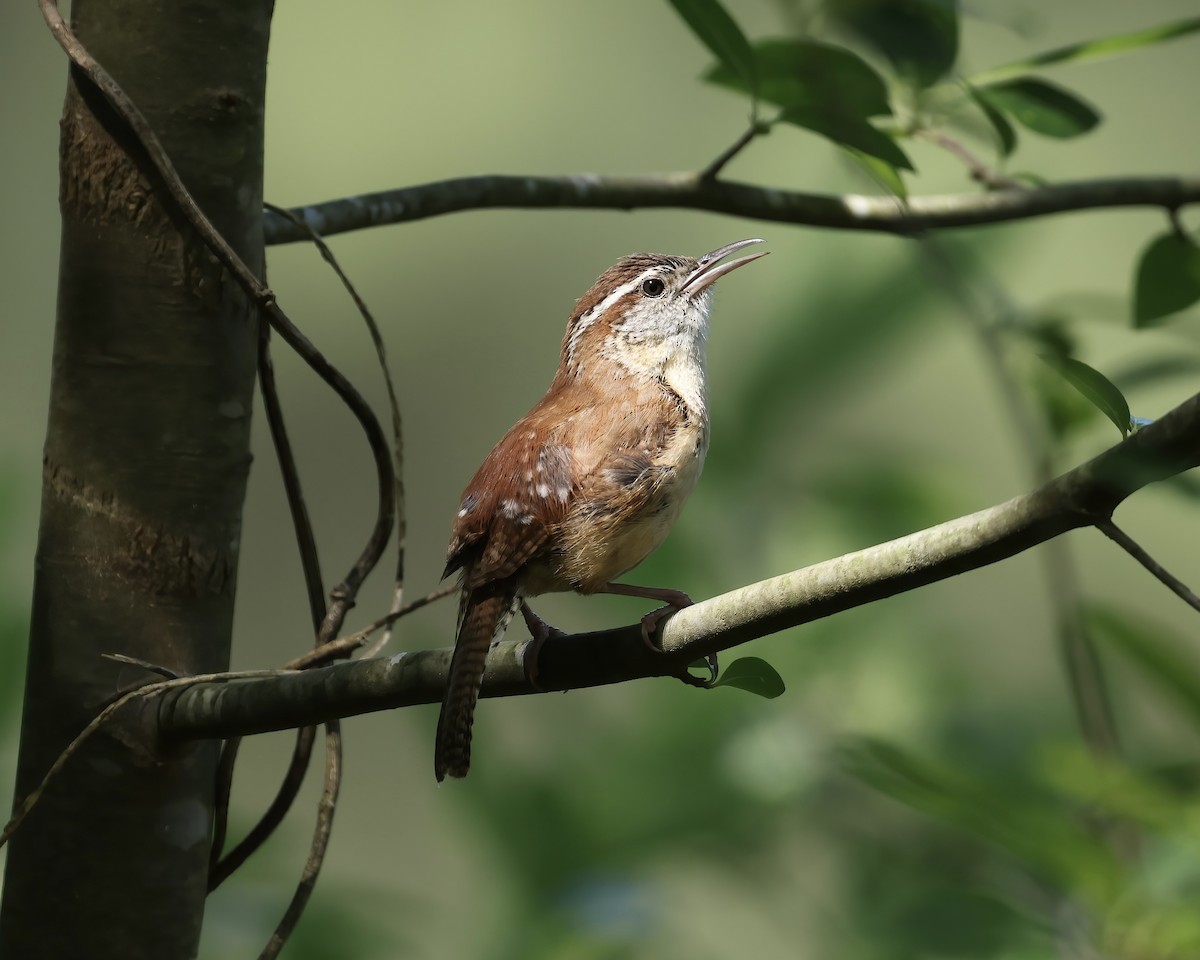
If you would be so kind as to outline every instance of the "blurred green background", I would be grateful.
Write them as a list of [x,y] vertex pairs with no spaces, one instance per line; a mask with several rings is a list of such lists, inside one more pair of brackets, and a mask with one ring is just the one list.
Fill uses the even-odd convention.
[[[1103,646],[1128,765],[1098,768],[1082,749],[1058,649],[1044,562],[1035,553],[746,647],[776,665],[789,691],[771,702],[726,689],[704,694],[669,680],[481,705],[472,777],[437,788],[431,766],[434,706],[347,720],[345,781],[326,870],[287,957],[1200,957],[1197,755],[1196,617],[1094,530],[1070,535],[1067,553],[1082,595],[1120,608],[1131,648],[1179,658],[1156,674]],[[1032,467],[969,321],[913,242],[685,212],[473,212],[334,238],[331,244],[383,326],[405,416],[411,597],[435,587],[460,489],[491,445],[546,389],[570,305],[614,258],[637,249],[697,254],[746,235],[768,238],[772,257],[721,284],[709,347],[714,437],[707,473],[671,539],[633,578],[708,596],[998,502],[1031,487]],[[266,197],[285,206],[473,173],[642,173],[701,168],[745,129],[745,101],[697,80],[712,59],[665,2],[400,4],[369,0],[350,9],[307,1],[276,9],[268,88]],[[0,32],[4,315],[0,325],[0,783],[10,791],[35,537],[57,264],[57,128],[66,64],[30,3],[3,5]],[[1135,416],[1155,417],[1196,391],[1197,310],[1152,332],[1129,329],[1129,299],[1138,252],[1166,226],[1161,211],[1110,210],[958,232],[944,240],[972,290],[1000,289],[1022,317],[1060,317],[1081,358],[1125,387]],[[1011,167],[1052,179],[1195,172],[1198,38],[1050,73],[1100,107],[1106,121],[1087,137],[1060,143],[1025,133]],[[372,469],[353,422],[306,369],[277,351],[280,379],[328,576],[351,563],[371,523]],[[301,579],[276,469],[260,418],[246,515],[234,667],[276,666],[309,645]],[[1061,44],[1192,16],[1194,1],[1053,3],[974,3],[963,23],[960,68],[966,74]],[[317,776],[268,848],[212,898],[202,957],[252,956],[270,933],[308,850]],[[309,247],[272,248],[269,282],[298,324],[385,410],[370,342],[338,284]],[[758,141],[725,172],[737,179],[817,192],[877,192],[875,185],[826,142],[792,127]],[[1196,585],[1197,500],[1165,487],[1139,493],[1117,517],[1165,565]],[[267,805],[291,748],[281,734],[244,744],[234,796],[234,836]],[[539,601],[541,615],[571,631],[633,621],[644,609],[636,600],[563,596]],[[913,144],[912,194],[974,190],[959,163],[930,145]],[[402,622],[395,649],[449,645],[454,613],[448,600]],[[753,38],[796,27],[797,4],[729,0],[728,8]],[[1068,467],[1118,439],[1110,423],[1091,416],[1060,436],[1056,463]],[[1136,825],[1138,854],[1117,858],[1096,835],[1114,815]],[[387,609],[386,562],[349,625],[361,625]],[[1168,357],[1177,372],[1139,377],[1138,366]]]

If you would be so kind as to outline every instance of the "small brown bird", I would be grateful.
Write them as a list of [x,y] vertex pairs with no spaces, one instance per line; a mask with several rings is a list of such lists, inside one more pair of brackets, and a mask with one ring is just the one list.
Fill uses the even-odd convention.
[[679,591],[613,583],[661,545],[698,479],[709,443],[704,350],[715,280],[766,254],[756,253],[722,263],[723,257],[761,240],[747,238],[695,258],[653,254],[630,254],[609,268],[577,303],[563,338],[559,367],[546,395],[496,445],[465,489],[452,533],[444,576],[461,570],[462,586],[457,638],[436,735],[435,770],[437,778],[466,776],[469,766],[473,717],[490,644],[501,636],[518,607],[537,640],[551,632],[526,606],[525,598],[548,592],[608,593],[657,599],[669,604],[642,619],[647,638],[661,619],[692,601]]

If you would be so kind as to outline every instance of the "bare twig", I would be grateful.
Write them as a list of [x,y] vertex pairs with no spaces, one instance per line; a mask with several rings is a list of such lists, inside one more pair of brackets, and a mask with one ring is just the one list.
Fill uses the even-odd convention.
[[16,805],[12,816],[0,833],[0,848],[5,845],[40,799],[47,787],[81,746],[123,707],[136,698],[155,696],[172,689],[183,688],[193,684],[211,682],[224,682],[235,679],[262,679],[281,676],[283,671],[271,670],[246,671],[217,673],[176,678],[138,686],[121,694],[104,707],[70,743],[64,748],[44,775],[38,786]]
[[270,351],[270,326],[264,323],[260,330],[258,361],[259,383],[269,430],[283,482],[300,559],[310,616],[315,630],[319,628],[326,614],[325,594],[318,550],[310,516],[303,493],[298,469],[285,422]]
[[121,664],[135,666],[144,670],[154,673],[167,679],[179,679],[179,674],[164,665],[157,664],[138,658],[122,654],[110,653],[103,653],[102,658]]
[[1120,546],[1152,574],[1191,607],[1200,611],[1200,597],[1178,578],[1173,575],[1160,564],[1143,548],[1112,521],[1108,520],[1097,525],[1102,532]]
[[[397,539],[397,555],[393,594],[389,612],[394,614],[403,609],[406,533],[406,503],[403,478],[403,424],[398,399],[388,362],[381,330],[371,311],[340,265],[329,246],[315,229],[284,208],[266,202],[266,209],[293,222],[305,231],[324,259],[332,268],[353,300],[368,329],[384,381],[389,402],[393,437],[395,504],[395,516]],[[390,641],[392,620],[388,622],[388,628],[367,655],[374,655]]]
[[[316,739],[316,730],[313,725],[298,727],[292,755],[283,779],[270,805],[251,829],[229,852],[222,856],[210,872],[208,880],[208,891],[212,892],[242,866],[267,840],[285,817],[299,792],[308,768],[308,763]],[[220,784],[221,789],[225,790],[225,784]]]
[[[273,800],[256,824],[227,856],[222,857],[227,828],[228,807],[236,758],[240,745],[239,738],[231,738],[224,743],[217,771],[214,811],[214,834],[208,881],[208,892],[215,890],[263,844],[280,824],[295,801],[310,763],[316,732],[312,729],[299,729],[297,733],[288,767]],[[318,630],[325,614],[324,590],[317,547],[280,401],[270,351],[270,326],[261,324],[258,357],[259,382],[269,429],[283,481],[300,557],[307,598],[314,630]]]
[[969,174],[973,180],[993,190],[1002,189],[1022,190],[1026,189],[1020,182],[1000,173],[981,160],[968,148],[957,139],[942,131],[924,128],[917,131],[916,136],[940,147],[961,161],[967,168]]
[[224,741],[214,778],[215,785],[213,803],[213,834],[210,845],[207,884],[207,891],[211,892],[215,888],[213,884],[225,846],[228,829],[228,818],[232,789],[233,775],[242,737],[234,736]]
[[[306,669],[318,664],[346,657],[362,646],[371,635],[388,627],[401,618],[435,601],[457,592],[459,588],[457,584],[451,583],[442,586],[421,597],[395,609],[355,633],[343,636],[289,663],[287,667],[291,669]],[[363,658],[375,657],[383,645],[379,640],[363,651]]]
[[[365,639],[385,625],[456,591],[457,585],[448,585],[431,592],[378,620],[364,629],[331,642],[292,661],[279,670],[262,670],[231,672],[183,677],[172,677],[165,681],[142,685],[123,692],[100,712],[57,758],[39,786],[18,805],[12,819],[0,835],[0,848],[4,845],[43,793],[47,784],[62,768],[83,743],[123,706],[138,696],[154,696],[176,687],[185,687],[196,683],[259,679],[275,677],[320,665],[343,651],[351,652],[361,646]],[[155,673],[164,668],[137,659],[118,654],[102,654],[105,658],[141,667]],[[223,843],[223,825],[222,837],[213,836],[214,860]],[[228,806],[228,795],[217,798],[217,806]],[[218,776],[217,783],[228,786],[232,779]],[[222,763],[232,764],[234,754],[222,758]]]
[[[1038,187],[936,196],[912,196],[901,206],[890,196],[838,196],[802,193],[686,172],[659,176],[614,177],[588,173],[563,176],[476,176],[435,182],[293,208],[291,212],[326,237],[373,226],[414,221],[456,212],[484,209],[643,209],[666,208],[705,210],[750,219],[821,227],[911,235],[924,231],[1012,221],[1074,211],[1135,206],[1174,208],[1200,202],[1200,176],[1137,177],[1085,180]],[[306,240],[306,233],[286,218],[268,214],[263,227],[268,245]]]
[[740,137],[720,154],[705,168],[699,174],[700,180],[715,180],[722,169],[747,146],[755,139],[770,132],[770,125],[760,121],[754,121]]
[[334,720],[326,724],[326,755],[330,758],[326,766],[326,774],[309,854],[292,899],[275,931],[260,954],[260,960],[274,960],[280,953],[301,917],[314,889],[327,849],[342,776],[341,762],[342,758],[340,721]]

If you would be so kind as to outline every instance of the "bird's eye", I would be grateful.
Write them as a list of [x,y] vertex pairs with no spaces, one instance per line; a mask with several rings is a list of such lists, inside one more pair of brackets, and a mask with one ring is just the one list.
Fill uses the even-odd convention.
[[642,283],[641,288],[643,294],[649,297],[658,297],[662,295],[665,289],[665,283],[660,279],[655,277],[647,279]]

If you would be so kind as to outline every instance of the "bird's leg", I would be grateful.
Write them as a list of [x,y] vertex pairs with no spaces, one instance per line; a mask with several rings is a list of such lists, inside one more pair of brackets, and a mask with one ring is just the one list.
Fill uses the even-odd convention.
[[661,607],[643,616],[641,620],[641,634],[643,641],[652,651],[662,653],[661,648],[654,642],[653,637],[661,623],[679,610],[693,604],[693,600],[684,592],[668,588],[660,588],[614,583],[608,583],[599,591],[612,594],[659,600],[665,602],[666,606]]
[[677,590],[666,588],[657,588],[615,583],[607,583],[597,592],[665,601],[667,605],[645,615],[641,621],[642,639],[650,649],[656,652],[662,652],[660,648],[653,642],[652,638],[659,624],[677,611],[693,604],[692,600],[687,594]]
[[540,618],[529,606],[523,598],[520,602],[521,613],[532,639],[530,646],[526,649],[524,657],[527,679],[536,689],[542,690],[537,681],[537,663],[541,648],[548,638],[565,636],[564,632],[550,625]]
[[[646,646],[656,653],[663,653],[662,649],[653,641],[653,636],[661,623],[679,610],[692,605],[694,601],[684,592],[668,588],[660,588],[614,583],[607,583],[598,592],[665,601],[666,605],[643,616],[641,620],[641,635]],[[716,680],[718,672],[718,662],[715,654],[710,654],[706,659],[711,675],[710,683]],[[690,675],[685,672],[685,682],[693,682]]]

